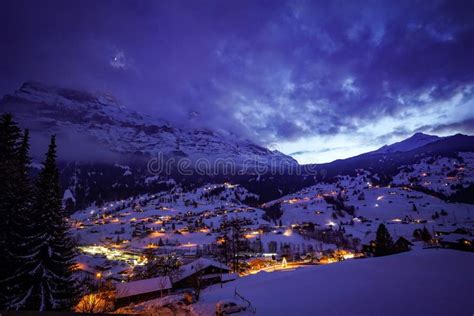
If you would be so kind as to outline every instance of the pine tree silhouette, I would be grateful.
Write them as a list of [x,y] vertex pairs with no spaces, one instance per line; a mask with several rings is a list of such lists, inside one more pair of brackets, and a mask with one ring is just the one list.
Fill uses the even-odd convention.
[[375,255],[378,256],[383,256],[392,253],[393,249],[393,241],[391,236],[384,224],[380,224],[378,228],[376,233],[375,248]]
[[9,305],[14,298],[16,290],[15,280],[12,277],[12,271],[15,271],[18,263],[18,259],[15,255],[13,249],[15,244],[14,237],[13,220],[18,208],[17,191],[19,186],[17,182],[19,173],[18,162],[17,164],[19,146],[21,131],[10,114],[5,114],[1,116],[0,125],[0,253],[2,257],[0,268],[0,310],[5,309],[9,309]]
[[36,263],[31,260],[32,253],[36,251],[38,243],[41,241],[35,229],[35,223],[36,219],[31,212],[32,202],[32,188],[28,174],[29,168],[31,161],[29,154],[29,135],[28,130],[25,130],[17,155],[17,163],[18,173],[15,182],[17,186],[14,197],[16,201],[17,209],[12,217],[11,226],[12,232],[11,236],[13,243],[11,253],[16,263],[15,267],[11,271],[11,281],[13,285],[11,288],[11,295],[8,308],[15,310],[24,309],[26,300],[29,296],[30,282],[30,273],[35,267]]
[[52,136],[43,169],[39,174],[35,190],[32,210],[35,217],[35,230],[34,247],[30,256],[30,264],[33,268],[30,272],[29,287],[23,303],[24,309],[44,311],[49,310],[67,310],[74,304],[77,296],[76,287],[72,278],[73,269],[75,265],[73,260],[75,255],[74,246],[68,232],[68,227],[62,207],[59,183],[59,172],[56,165],[56,146],[55,137]]

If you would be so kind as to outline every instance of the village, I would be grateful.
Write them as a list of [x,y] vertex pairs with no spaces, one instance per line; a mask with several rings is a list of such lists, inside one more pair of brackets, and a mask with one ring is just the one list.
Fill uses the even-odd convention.
[[[245,201],[258,198],[242,187],[228,183],[208,185],[186,192],[177,186],[174,190],[109,203],[77,212],[70,218],[73,233],[79,245],[78,276],[91,289],[78,306],[78,311],[103,312],[119,309],[129,311],[130,306],[157,299],[169,308],[180,304],[193,305],[199,298],[199,293],[211,284],[219,285],[262,272],[270,273],[341,262],[348,260],[360,260],[377,255],[376,234],[382,225],[393,240],[391,254],[427,248],[447,248],[473,252],[473,233],[472,205],[448,203],[431,195],[416,191],[408,186],[382,186],[372,183],[366,172],[354,177],[340,177],[337,182],[320,184],[256,207],[249,206]],[[239,301],[249,309],[252,303],[238,297]]]

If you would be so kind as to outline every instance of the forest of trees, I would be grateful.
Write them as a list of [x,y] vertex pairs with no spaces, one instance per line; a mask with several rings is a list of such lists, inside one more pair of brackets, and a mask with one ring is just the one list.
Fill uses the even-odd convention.
[[3,114],[0,120],[0,249],[2,260],[0,267],[0,310],[68,310],[76,303],[78,295],[77,286],[73,278],[75,249],[72,240],[68,234],[68,224],[63,210],[59,184],[59,173],[56,163],[56,138],[52,136],[42,169],[36,179],[30,179],[29,172],[31,161],[29,155],[29,135],[27,130],[22,131],[9,114]]

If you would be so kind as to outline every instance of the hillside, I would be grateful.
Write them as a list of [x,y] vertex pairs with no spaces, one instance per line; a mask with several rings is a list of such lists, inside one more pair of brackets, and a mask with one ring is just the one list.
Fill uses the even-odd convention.
[[384,315],[469,315],[474,308],[474,304],[471,299],[471,294],[474,289],[474,278],[471,272],[471,267],[474,263],[474,254],[445,250],[422,250],[388,257],[346,261],[342,263],[323,266],[316,266],[288,271],[269,273],[263,272],[243,278],[226,285],[221,290],[218,285],[203,292],[201,301],[195,305],[194,309],[198,315],[211,315],[215,309],[215,304],[220,300],[234,297],[234,289],[250,301],[256,309],[257,314],[266,315],[379,315],[382,310]]
[[432,141],[419,147],[404,151],[382,152],[375,151],[363,154],[350,158],[338,160],[328,163],[318,165],[318,167],[326,170],[326,176],[330,177],[337,175],[352,175],[356,174],[358,169],[363,169],[380,176],[385,179],[389,179],[398,173],[401,166],[415,164],[426,158],[442,156],[445,157],[457,157],[459,152],[474,152],[474,136],[458,134]]

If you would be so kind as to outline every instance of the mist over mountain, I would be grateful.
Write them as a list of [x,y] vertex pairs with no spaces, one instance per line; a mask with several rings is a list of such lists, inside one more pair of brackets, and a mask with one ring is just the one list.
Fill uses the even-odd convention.
[[[118,198],[142,192],[150,192],[169,185],[169,180],[184,182],[194,186],[213,180],[238,182],[259,194],[264,201],[298,190],[307,185],[323,181],[333,181],[334,177],[341,175],[355,175],[362,169],[372,173],[382,182],[389,183],[402,166],[414,164],[427,157],[457,156],[459,152],[474,152],[474,141],[472,136],[458,135],[443,137],[418,133],[402,141],[384,146],[377,150],[346,159],[323,164],[299,165],[296,160],[276,150],[271,150],[227,132],[208,129],[189,129],[174,127],[164,120],[141,114],[122,105],[111,95],[50,86],[36,82],[26,82],[16,91],[3,97],[0,103],[0,111],[12,113],[21,126],[30,130],[32,137],[32,153],[36,161],[41,160],[51,134],[57,135],[59,147],[59,157],[62,167],[62,184],[73,191],[77,206],[84,206],[97,199],[107,199]],[[150,161],[158,158],[162,159],[159,172],[150,169]],[[199,166],[193,163],[207,162],[205,173],[195,174]],[[179,162],[187,161],[184,173]],[[171,170],[160,168],[170,162]],[[215,162],[223,162],[213,169]],[[113,191],[107,190],[110,186],[114,187]]]
[[53,87],[35,82],[27,82],[12,94],[4,96],[0,104],[1,112],[12,112],[21,125],[30,129],[34,142],[33,153],[37,156],[49,135],[56,133],[61,150],[59,158],[65,161],[105,162],[113,160],[124,162],[150,158],[161,154],[168,158],[175,157],[185,157],[194,161],[200,158],[214,160],[220,157],[228,158],[240,165],[246,160],[252,159],[271,162],[277,162],[283,160],[296,164],[292,158],[277,151],[269,150],[250,141],[229,133],[226,134],[208,129],[185,129],[172,126],[163,120],[140,114],[119,104],[115,97],[105,94]]

